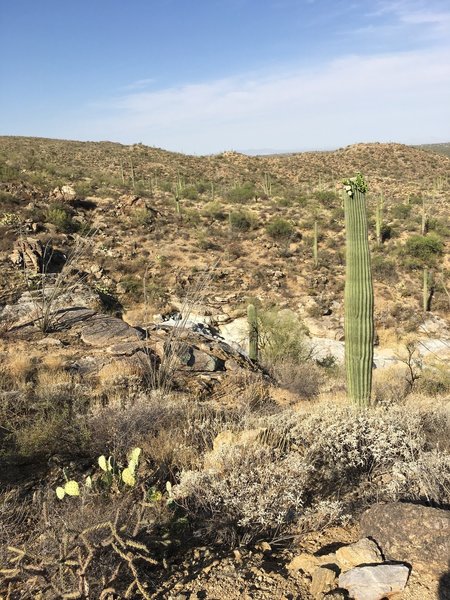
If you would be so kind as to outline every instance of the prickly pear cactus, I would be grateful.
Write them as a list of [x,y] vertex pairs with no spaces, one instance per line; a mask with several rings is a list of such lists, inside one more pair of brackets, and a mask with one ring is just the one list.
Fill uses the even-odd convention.
[[365,407],[370,404],[372,377],[374,333],[374,322],[373,318],[374,298],[369,246],[365,196],[367,186],[363,176],[359,172],[356,177],[344,181],[344,202],[346,233],[346,274],[344,299],[345,307],[345,358],[348,396],[357,406]]

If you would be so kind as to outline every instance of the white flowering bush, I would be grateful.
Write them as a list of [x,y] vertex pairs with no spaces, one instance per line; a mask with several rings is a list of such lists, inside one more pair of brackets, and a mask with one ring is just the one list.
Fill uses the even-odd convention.
[[251,532],[254,538],[262,534],[271,534],[296,521],[303,510],[305,483],[308,478],[308,467],[297,452],[283,456],[278,450],[256,444],[230,445],[224,446],[217,457],[217,468],[199,471],[187,471],[182,473],[180,484],[174,488],[174,498],[190,512],[201,518],[205,518],[219,531],[225,528]]
[[445,504],[450,501],[450,453],[448,449],[437,450],[438,440],[449,437],[449,423],[440,410],[407,410],[403,407],[384,407],[362,411],[354,408],[321,405],[305,416],[290,411],[258,418],[252,425],[260,429],[260,433],[252,442],[242,443],[233,438],[210,455],[203,469],[183,472],[174,492],[176,501],[186,509],[194,522],[201,523],[211,532],[235,531],[242,539],[250,540],[262,535],[271,537],[335,524],[374,500],[417,500]]

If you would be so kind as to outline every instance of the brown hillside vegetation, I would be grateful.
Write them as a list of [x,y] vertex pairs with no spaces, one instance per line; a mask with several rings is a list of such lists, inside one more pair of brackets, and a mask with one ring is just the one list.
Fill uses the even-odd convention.
[[[50,600],[64,598],[206,600],[348,598],[346,583],[354,568],[367,564],[397,581],[404,600],[448,599],[447,539],[443,537],[450,507],[450,157],[419,148],[396,144],[357,144],[334,151],[251,157],[231,151],[211,156],[189,156],[144,146],[0,136],[0,598]],[[362,171],[368,182],[367,208],[375,299],[376,341],[372,407],[362,411],[350,406],[345,395],[343,304],[345,277],[345,234],[341,179]],[[248,304],[256,306],[258,360],[248,359]],[[370,509],[381,515],[373,526]]]

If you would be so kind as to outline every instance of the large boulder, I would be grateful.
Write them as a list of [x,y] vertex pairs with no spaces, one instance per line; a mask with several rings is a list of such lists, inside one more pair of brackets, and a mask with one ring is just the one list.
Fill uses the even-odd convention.
[[362,534],[375,540],[382,550],[386,559],[405,562],[411,565],[414,571],[440,577],[448,571],[450,556],[450,511],[444,510],[408,503],[394,503],[377,504],[368,509],[361,518],[361,528]]
[[129,343],[137,343],[145,337],[142,331],[132,327],[122,320],[118,318],[106,315],[98,314],[90,319],[81,331],[81,338],[83,342],[91,346],[105,348],[119,344]]

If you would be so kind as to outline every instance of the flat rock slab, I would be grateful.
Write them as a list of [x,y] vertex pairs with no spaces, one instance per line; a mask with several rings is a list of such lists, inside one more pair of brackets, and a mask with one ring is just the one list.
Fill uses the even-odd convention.
[[448,571],[450,556],[450,511],[407,503],[399,503],[376,504],[364,513],[361,519],[361,528],[362,534],[375,540],[382,550],[386,559],[409,563],[415,571],[439,577]]
[[136,342],[144,337],[143,333],[137,329],[130,326],[120,319],[111,316],[97,315],[90,319],[86,325],[81,329],[81,338],[83,342],[91,346],[98,347],[107,347],[128,342]]
[[355,600],[382,600],[402,591],[405,587],[409,576],[409,569],[406,565],[394,564],[378,564],[380,565],[356,567],[344,573],[339,576],[339,586],[347,590],[351,598]]

